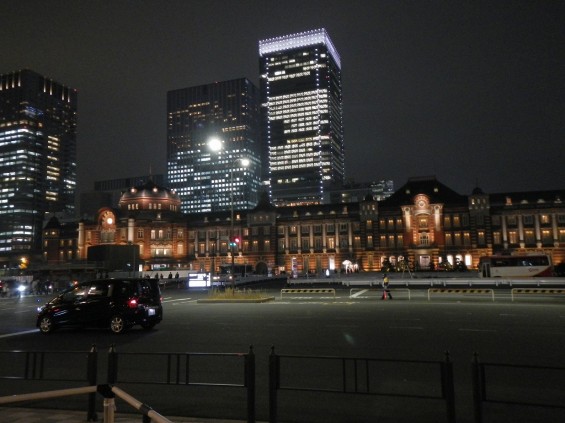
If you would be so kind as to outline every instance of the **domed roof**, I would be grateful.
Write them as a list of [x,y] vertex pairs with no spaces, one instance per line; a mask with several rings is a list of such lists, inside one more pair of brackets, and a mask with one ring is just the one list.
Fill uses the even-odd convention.
[[479,187],[478,186],[474,188],[472,192],[472,195],[484,195],[484,194],[483,190]]
[[[128,208],[128,205],[135,204],[139,205],[134,209],[157,209],[179,211],[181,202],[179,196],[172,190],[157,185],[151,180],[143,184],[138,185],[129,189],[122,194],[119,203],[120,208]],[[157,204],[161,204],[161,207],[156,207]]]

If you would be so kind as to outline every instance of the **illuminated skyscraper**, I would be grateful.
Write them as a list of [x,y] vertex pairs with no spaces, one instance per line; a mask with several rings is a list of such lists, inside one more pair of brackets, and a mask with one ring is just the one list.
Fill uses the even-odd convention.
[[[256,86],[246,79],[243,78],[170,91],[167,100],[168,123],[167,132],[167,171],[168,187],[174,190],[181,199],[181,211],[185,213],[196,213],[232,210],[242,210],[254,207],[258,201],[258,192],[261,181],[258,105],[258,94]],[[214,140],[218,149],[214,151],[211,144]],[[244,166],[244,159],[250,160],[248,166]]]
[[342,116],[342,91],[340,58],[325,29],[311,31],[259,41],[262,126],[264,149],[263,180],[268,183],[272,202],[277,206],[322,203],[325,191],[332,185],[342,185],[345,173]]
[[0,75],[0,255],[7,256],[40,251],[43,219],[46,212],[62,213],[68,215],[74,214],[76,182],[76,147],[77,91],[29,70],[21,70],[12,73]]

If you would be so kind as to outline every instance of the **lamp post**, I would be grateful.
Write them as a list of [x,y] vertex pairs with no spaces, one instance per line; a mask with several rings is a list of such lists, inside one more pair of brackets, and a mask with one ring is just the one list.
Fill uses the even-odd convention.
[[236,239],[234,228],[234,205],[233,196],[234,186],[233,175],[234,167],[239,163],[244,167],[249,166],[250,160],[246,158],[237,158],[232,164],[230,171],[230,209],[231,213],[230,220],[230,239],[231,261],[231,274],[232,282],[231,280],[232,290],[235,290],[235,279],[234,268],[235,268],[234,261],[235,257],[234,248],[237,252],[237,248],[240,241],[239,238]]
[[[233,177],[234,169],[239,163],[243,167],[248,167],[250,163],[250,159],[243,157],[239,157],[232,162],[230,168],[230,222],[229,245],[231,256],[231,265],[230,269],[232,282],[231,280],[232,289],[235,289],[235,277],[234,273],[235,263],[235,258],[234,249],[237,250],[238,242],[236,242],[234,223],[234,181]],[[223,141],[216,137],[212,137],[207,141],[208,148],[214,152],[218,152],[223,149]],[[239,238],[236,240],[240,241]]]

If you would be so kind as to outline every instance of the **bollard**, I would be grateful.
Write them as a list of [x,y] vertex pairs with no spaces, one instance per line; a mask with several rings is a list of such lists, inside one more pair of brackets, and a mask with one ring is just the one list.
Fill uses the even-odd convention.
[[114,423],[115,421],[115,398],[113,397],[111,398],[104,398],[103,405],[103,411],[104,415],[103,420],[104,423]]
[[482,367],[479,361],[478,357],[478,353],[475,352],[472,367],[473,398],[474,410],[475,423],[482,423],[482,401],[484,396],[483,387],[484,379],[481,375],[482,371]]
[[[92,347],[88,354],[87,365],[87,379],[90,386],[97,386],[97,350],[95,344],[92,344]],[[96,392],[88,394],[88,401],[87,422],[97,421],[96,406]]]
[[247,422],[250,423],[255,423],[255,357],[252,344],[249,348],[249,353],[245,357],[245,385],[247,388],[247,413],[248,417]]
[[441,362],[442,386],[443,396],[446,401],[447,421],[450,423],[456,423],[455,410],[455,394],[454,385],[453,368],[453,364],[450,360],[449,352],[447,350],[445,353],[446,358],[442,364]]
[[115,384],[117,382],[118,362],[118,355],[115,349],[115,345],[112,344],[108,353],[108,364],[107,383],[111,385]]
[[269,357],[269,423],[277,423],[277,390],[279,386],[280,366],[280,358],[276,355],[274,349],[274,345],[271,348],[271,353]]

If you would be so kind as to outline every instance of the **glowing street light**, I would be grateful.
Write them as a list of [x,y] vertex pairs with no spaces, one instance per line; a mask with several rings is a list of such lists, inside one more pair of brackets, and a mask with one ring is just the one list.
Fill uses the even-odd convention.
[[[231,256],[231,280],[232,288],[235,289],[234,261],[235,257],[234,250],[237,251],[241,242],[240,238],[235,236],[234,223],[234,182],[233,178],[234,168],[239,165],[240,166],[246,168],[250,165],[250,160],[245,157],[240,157],[231,162],[230,173],[230,224],[229,245]],[[208,148],[214,152],[218,152],[223,149],[223,141],[216,137],[212,137],[207,141]]]
[[222,140],[216,137],[212,137],[208,142],[207,144],[211,151],[215,152],[221,151],[223,144]]
[[248,167],[250,163],[250,160],[246,158],[237,158],[232,164],[230,171],[230,203],[231,217],[230,222],[231,226],[230,235],[231,262],[231,276],[232,280],[231,282],[233,291],[235,287],[234,260],[235,256],[233,247],[237,247],[234,249],[237,251],[240,242],[240,238],[235,236],[234,231],[234,210],[233,193],[234,189],[233,176],[233,170],[235,166],[239,163],[244,167]]

